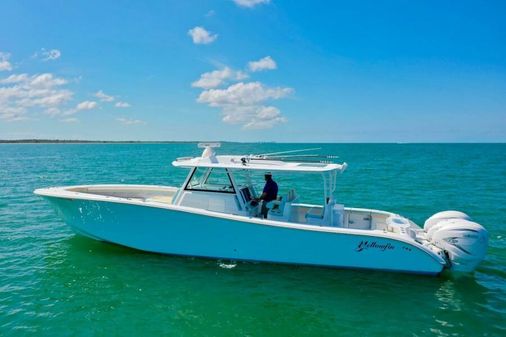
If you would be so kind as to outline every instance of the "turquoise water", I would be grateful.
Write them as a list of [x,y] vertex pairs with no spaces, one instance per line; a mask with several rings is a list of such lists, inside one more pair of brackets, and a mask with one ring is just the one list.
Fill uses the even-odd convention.
[[[107,183],[127,183],[179,185],[186,174],[185,170],[172,168],[170,163],[175,157],[200,154],[195,144],[83,144],[21,145],[0,145],[0,336],[36,335],[40,336],[157,335],[182,336],[506,336],[506,144],[322,144],[323,153],[336,154],[350,166],[338,182],[339,198],[348,206],[376,208],[400,213],[420,224],[433,213],[448,209],[464,210],[490,231],[490,247],[486,259],[472,276],[456,278],[450,276],[430,277],[367,271],[340,270],[268,264],[240,263],[149,254],[91,240],[74,235],[44,200],[31,193],[35,188],[59,185]],[[295,187],[302,200],[319,202],[320,179],[277,175],[276,179],[282,188]],[[221,153],[256,153],[316,146],[312,144],[224,144]]]

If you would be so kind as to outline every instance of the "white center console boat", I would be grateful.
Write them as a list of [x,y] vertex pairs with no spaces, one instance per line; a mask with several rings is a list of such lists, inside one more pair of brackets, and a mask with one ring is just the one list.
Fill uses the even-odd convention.
[[[336,179],[347,167],[346,163],[340,164],[308,160],[304,155],[269,154],[263,155],[216,155],[215,150],[220,143],[201,144],[204,149],[202,156],[179,158],[173,162],[173,166],[189,169],[189,173],[181,187],[137,185],[95,185],[41,188],[33,192],[48,199],[55,207],[64,220],[76,233],[92,238],[150,252],[225,259],[313,265],[343,268],[360,268],[436,275],[446,269],[459,272],[472,272],[486,255],[488,232],[464,213],[453,211],[440,212],[429,218],[422,229],[406,217],[385,211],[344,207],[335,199]],[[251,181],[251,173],[269,171],[286,174],[297,173],[321,175],[323,183],[322,205],[301,203],[293,189],[266,205],[269,209],[266,220],[260,214],[260,206],[253,199],[258,196]]]

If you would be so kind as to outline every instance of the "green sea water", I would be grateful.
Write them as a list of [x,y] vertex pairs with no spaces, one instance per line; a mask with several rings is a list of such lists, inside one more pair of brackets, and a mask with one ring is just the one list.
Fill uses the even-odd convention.
[[[490,231],[490,245],[487,257],[474,274],[457,278],[447,275],[432,277],[369,271],[328,269],[312,267],[226,261],[149,254],[77,236],[65,225],[46,201],[32,194],[35,188],[62,185],[105,183],[179,185],[188,172],[170,166],[176,157],[200,154],[196,144],[30,144],[0,145],[0,336],[153,336],[157,335],[174,336],[506,336],[506,144],[225,144],[219,150],[223,153],[258,153],[321,146],[323,153],[339,155],[350,167],[338,180],[338,198],[348,206],[375,208],[400,213],[420,224],[433,213],[449,209],[465,211]],[[281,190],[295,187],[302,201],[320,202],[320,179],[315,177],[276,175]]]

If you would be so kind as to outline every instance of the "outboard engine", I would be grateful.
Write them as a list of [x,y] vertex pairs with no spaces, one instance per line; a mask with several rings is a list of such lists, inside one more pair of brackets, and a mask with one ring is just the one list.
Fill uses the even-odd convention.
[[443,211],[435,214],[425,221],[424,228],[427,234],[426,237],[428,241],[445,252],[449,263],[448,267],[451,271],[464,272],[469,272],[473,271],[485,256],[488,244],[488,232],[484,227],[472,221],[470,217],[464,213],[456,211]]

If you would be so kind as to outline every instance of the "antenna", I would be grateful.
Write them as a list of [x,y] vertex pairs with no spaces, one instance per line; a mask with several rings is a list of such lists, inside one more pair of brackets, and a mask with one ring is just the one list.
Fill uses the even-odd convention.
[[310,151],[321,150],[321,148],[308,148],[306,149],[301,149],[285,151],[269,153],[256,155],[257,156],[263,157],[264,156],[270,156],[282,154],[288,153],[292,153]]

